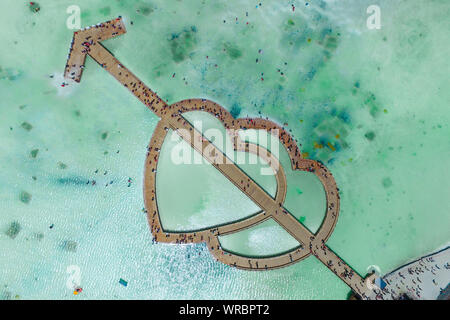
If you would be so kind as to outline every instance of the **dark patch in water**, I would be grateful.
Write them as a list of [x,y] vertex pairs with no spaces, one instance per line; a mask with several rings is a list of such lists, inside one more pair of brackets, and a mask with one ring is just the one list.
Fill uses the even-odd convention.
[[19,79],[22,75],[23,73],[22,71],[9,68],[2,69],[0,66],[0,80],[5,79],[12,81]]
[[336,36],[330,35],[326,35],[324,41],[323,40],[324,52],[324,56],[328,59],[330,59],[332,54],[336,49],[338,45],[338,39]]
[[151,6],[145,5],[141,5],[136,11],[136,12],[145,16],[147,16],[154,12],[154,10]]
[[21,125],[21,127],[27,131],[28,131],[32,130],[33,126],[27,122],[23,122]]
[[331,106],[331,109],[327,112],[318,112],[312,115],[311,119],[307,121],[308,130],[311,134],[305,138],[304,148],[301,150],[308,155],[305,157],[331,164],[338,158],[338,153],[343,150],[349,148],[349,144],[346,140],[351,128],[350,126],[351,122],[350,116],[346,110],[339,110],[338,106]]
[[68,240],[66,240],[61,243],[61,248],[66,251],[69,252],[76,252],[77,248],[78,245],[76,241]]
[[62,162],[58,162],[58,168],[63,170],[67,168],[67,165],[66,164]]
[[382,180],[382,184],[384,188],[390,188],[388,187],[392,186],[392,180],[388,177],[387,177]]
[[309,81],[313,80],[314,77],[317,71],[316,68],[312,67],[311,67],[309,71],[305,74],[304,80]]
[[105,140],[108,136],[108,132],[105,132],[101,134],[102,141],[103,140]]
[[352,94],[355,95],[357,94],[360,88],[360,84],[359,81],[358,82],[357,80],[352,88]]
[[376,100],[376,96],[372,93],[369,92],[364,101],[364,105],[369,109],[369,113],[374,117],[375,117],[378,115],[380,108]]
[[20,201],[26,204],[27,204],[31,201],[32,195],[29,193],[25,191],[22,191],[19,196]]
[[64,178],[59,178],[56,180],[58,184],[65,185],[86,185],[88,181],[89,180],[84,179],[80,177],[62,177]]
[[337,37],[332,36],[328,36],[325,38],[325,42],[324,45],[326,49],[330,51],[334,51],[337,47],[338,43],[338,41]]
[[242,52],[238,49],[236,45],[232,44],[233,43],[226,42],[224,45],[224,49],[225,49],[229,57],[234,60],[235,59],[239,58],[242,56]]
[[196,34],[197,30],[195,26],[191,26],[190,30],[185,30],[177,34],[173,34],[169,41],[170,49],[172,56],[173,61],[178,63],[184,61],[187,57],[193,50],[196,46],[197,42]]
[[241,108],[238,104],[234,103],[236,104],[233,104],[231,108],[230,113],[233,117],[237,119],[239,116],[241,112]]
[[6,235],[12,239],[13,239],[18,235],[22,228],[18,221],[13,221],[10,225],[8,229],[5,233]]
[[325,38],[331,34],[332,34],[332,29],[328,27],[323,28],[320,32],[320,39],[321,41],[325,39]]
[[371,131],[367,132],[364,136],[370,141],[373,141],[376,135],[375,134],[373,131]]
[[351,118],[350,114],[346,111],[341,111],[338,115],[338,117],[346,123],[349,124],[351,122]]
[[38,154],[39,150],[40,149],[34,149],[30,152],[30,156],[33,158],[36,158]]
[[37,240],[40,241],[44,238],[44,234],[42,233],[35,233],[35,235],[34,235]]

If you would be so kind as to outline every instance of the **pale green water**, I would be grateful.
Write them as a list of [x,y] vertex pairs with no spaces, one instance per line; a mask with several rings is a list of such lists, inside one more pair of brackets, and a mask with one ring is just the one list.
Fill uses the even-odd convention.
[[[81,6],[83,27],[122,15],[129,33],[104,43],[120,61],[171,103],[188,97],[205,97],[240,111],[240,116],[266,116],[280,123],[288,122],[293,134],[310,157],[324,161],[334,174],[341,192],[341,213],[335,232],[327,243],[361,274],[369,265],[377,264],[384,273],[407,260],[435,249],[449,240],[449,173],[447,165],[450,154],[449,133],[449,51],[448,39],[450,6],[448,1],[380,1],[382,29],[368,30],[365,23],[367,6],[373,1],[319,1],[306,6],[304,1],[264,1],[257,7],[258,2],[224,1],[72,1]],[[348,288],[320,263],[311,257],[291,267],[267,272],[243,272],[215,262],[203,246],[152,245],[142,202],[142,175],[147,145],[158,119],[89,58],[81,85],[60,88],[60,83],[72,32],[65,27],[67,3],[59,1],[40,1],[41,11],[35,14],[21,1],[6,0],[0,2],[2,41],[0,48],[0,216],[0,297],[43,298],[74,298],[66,285],[68,265],[78,265],[81,270],[83,293],[75,298],[261,298],[298,299],[345,298]],[[10,225],[16,220],[21,230],[12,239]],[[220,212],[215,201],[201,212]],[[126,288],[117,283],[121,277],[130,282]],[[293,195],[298,186],[288,184]],[[325,145],[322,149],[314,149],[314,143]],[[75,241],[78,246],[69,245],[64,241]],[[329,141],[337,151],[326,146]]]
[[279,225],[274,220],[270,219],[253,227],[237,233],[219,237],[220,245],[226,250],[241,255],[252,257],[256,257],[271,256],[292,250],[301,244],[291,236]]

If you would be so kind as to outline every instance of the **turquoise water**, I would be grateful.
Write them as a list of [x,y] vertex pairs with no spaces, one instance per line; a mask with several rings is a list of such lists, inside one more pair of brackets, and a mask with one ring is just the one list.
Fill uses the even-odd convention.
[[[450,156],[449,133],[449,53],[448,38],[450,6],[448,1],[380,1],[382,29],[368,30],[365,22],[370,1],[264,1],[113,1],[72,1],[81,7],[81,26],[87,26],[121,15],[127,24],[127,34],[105,42],[105,46],[125,65],[170,103],[190,97],[205,97],[217,102],[240,116],[264,116],[287,126],[309,157],[323,161],[333,172],[341,192],[341,215],[328,245],[363,275],[369,265],[377,264],[384,273],[408,260],[426,253],[449,241],[449,175],[445,160]],[[66,26],[68,2],[39,0],[41,11],[32,13],[25,2],[7,0],[0,2],[0,26],[3,30],[0,51],[0,204],[0,297],[31,299],[154,298],[180,298],[344,299],[349,289],[313,257],[287,268],[265,272],[249,272],[236,270],[213,260],[203,245],[152,245],[142,201],[142,175],[147,145],[158,120],[109,75],[88,58],[81,84],[60,87],[72,33]],[[66,285],[69,265],[79,266],[83,292],[76,297]],[[288,184],[295,203],[298,186]],[[305,216],[304,222],[310,229],[315,227],[311,217]],[[220,213],[221,208],[209,208],[201,214]],[[126,288],[118,283],[121,277],[129,282]],[[212,199],[213,194],[206,193],[203,199]],[[252,241],[264,241],[256,234]]]
[[282,253],[290,251],[300,246],[300,243],[297,241],[279,225],[272,219],[270,219],[251,228],[249,228],[243,231],[219,237],[220,245],[227,251],[240,255],[251,257],[261,257],[278,255]]

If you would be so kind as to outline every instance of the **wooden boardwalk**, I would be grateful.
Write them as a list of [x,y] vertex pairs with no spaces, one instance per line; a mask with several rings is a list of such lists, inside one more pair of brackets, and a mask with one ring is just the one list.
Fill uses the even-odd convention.
[[[144,199],[150,228],[156,242],[189,243],[205,242],[213,256],[219,261],[238,268],[249,270],[265,270],[283,267],[299,261],[312,254],[320,260],[362,298],[375,298],[378,292],[369,289],[364,283],[364,279],[331,250],[325,244],[335,227],[339,212],[339,193],[333,176],[324,165],[316,161],[303,158],[295,141],[284,128],[266,119],[234,119],[228,111],[216,103],[203,99],[188,99],[169,105],[117,60],[100,42],[126,32],[124,22],[120,18],[75,32],[65,70],[65,78],[79,82],[83,73],[86,54],[90,56],[161,119],[154,132],[148,147],[144,177]],[[176,132],[237,187],[258,205],[261,211],[248,218],[212,228],[183,233],[164,230],[159,216],[156,193],[156,178],[159,153],[170,128]],[[270,152],[260,146],[241,141],[236,131],[247,129],[261,129],[277,135],[290,156],[292,169],[311,172],[317,176],[323,185],[326,194],[327,208],[325,217],[319,230],[314,235],[283,207],[287,189],[285,173],[278,161]],[[215,146],[199,132],[183,117],[183,112],[200,111],[207,112],[219,119],[231,135],[235,150],[256,153],[267,161],[274,171],[277,183],[276,197],[271,196]],[[286,253],[274,257],[252,258],[241,256],[224,250],[221,246],[219,236],[234,233],[256,225],[268,219],[273,219],[301,244],[300,246]]]

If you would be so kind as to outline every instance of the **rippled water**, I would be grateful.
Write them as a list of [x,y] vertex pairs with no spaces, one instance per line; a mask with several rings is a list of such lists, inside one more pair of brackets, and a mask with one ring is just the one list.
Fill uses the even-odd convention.
[[[170,103],[190,97],[205,97],[217,102],[240,116],[266,116],[281,124],[286,123],[308,157],[324,161],[334,174],[341,192],[341,216],[328,245],[363,275],[368,265],[377,264],[384,273],[410,259],[430,251],[449,241],[449,173],[445,161],[449,156],[449,55],[448,36],[450,7],[447,1],[380,1],[382,29],[368,31],[366,24],[368,1],[249,1],[113,1],[71,1],[81,7],[81,25],[87,26],[121,15],[127,24],[127,34],[105,42],[105,46],[125,65]],[[319,262],[311,257],[291,267],[267,272],[248,272],[236,270],[214,261],[203,245],[152,245],[142,201],[142,174],[147,145],[158,119],[88,57],[81,84],[61,87],[63,70],[72,34],[66,27],[66,2],[41,0],[39,13],[32,12],[25,1],[0,1],[0,26],[3,30],[0,51],[0,298],[70,298],[80,299],[101,298],[221,298],[338,299],[347,297],[348,288]],[[70,264],[80,267],[83,292],[77,296],[65,285],[70,275],[65,271]],[[248,237],[258,243],[265,242],[258,233]],[[120,277],[128,282],[127,288],[119,284]]]

